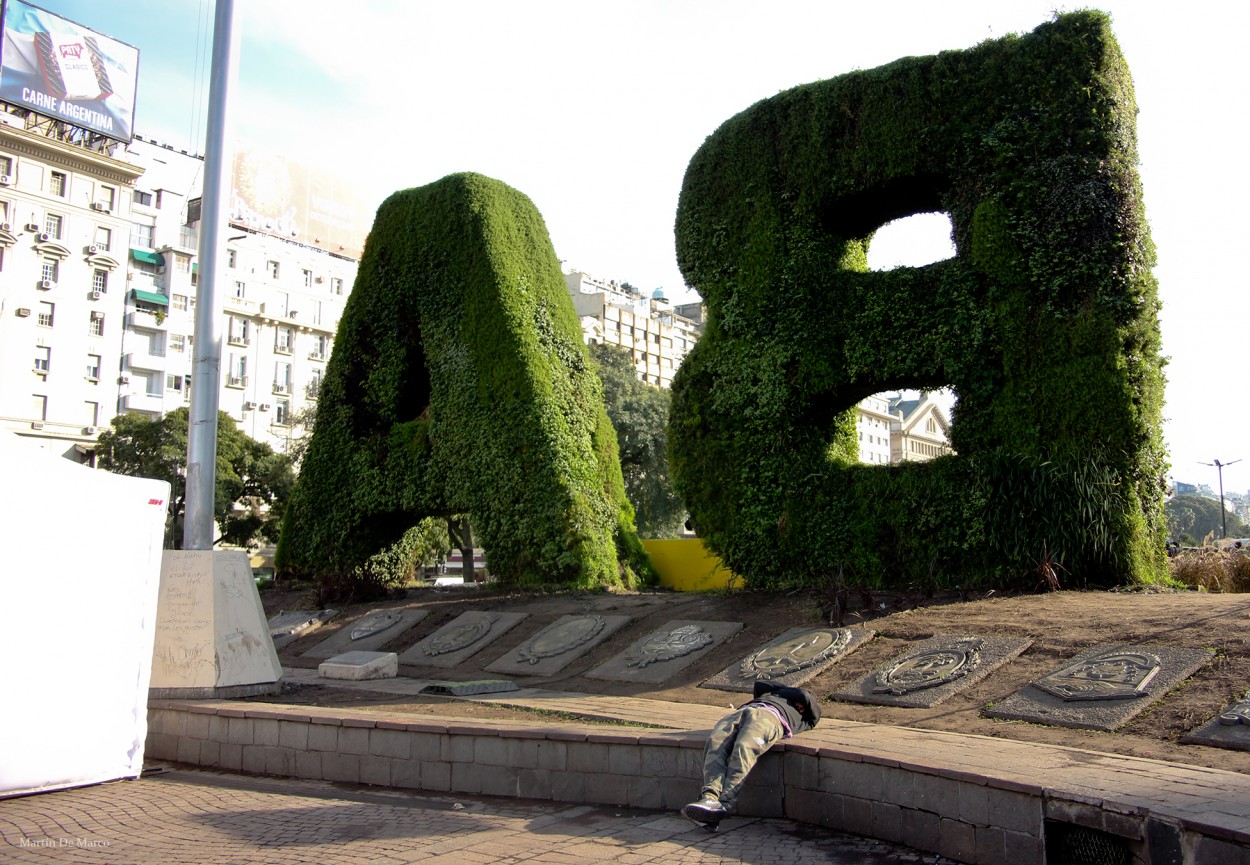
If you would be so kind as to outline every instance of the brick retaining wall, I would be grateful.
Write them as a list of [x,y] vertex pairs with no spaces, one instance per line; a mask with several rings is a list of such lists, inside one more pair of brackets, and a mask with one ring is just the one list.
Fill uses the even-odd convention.
[[[549,725],[388,715],[358,710],[213,701],[152,700],[149,705],[148,758],[257,774],[358,783],[435,792],[493,795],[674,810],[697,796],[701,775],[702,733],[570,724]],[[1250,865],[1250,824],[1238,828],[1154,813],[1146,807],[1084,797],[1065,791],[933,765],[892,760],[796,739],[773,747],[753,771],[738,803],[742,815],[787,818],[905,844],[971,865],[1043,865],[1047,821],[1099,830],[1130,849],[1137,864],[1207,863]]]

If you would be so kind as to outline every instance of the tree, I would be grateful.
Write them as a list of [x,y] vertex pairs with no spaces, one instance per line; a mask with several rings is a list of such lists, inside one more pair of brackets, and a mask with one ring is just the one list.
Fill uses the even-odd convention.
[[[295,481],[292,459],[242,433],[229,415],[219,411],[214,515],[222,534],[216,541],[244,547],[258,538],[276,541],[284,509]],[[96,448],[99,468],[115,473],[170,481],[172,489],[166,531],[166,546],[176,549],[181,548],[186,499],[185,470],[189,416],[187,408],[180,408],[156,420],[134,413],[116,416],[110,429],[101,434]]]
[[668,391],[646,385],[638,379],[630,353],[615,346],[596,344],[589,347],[603,386],[605,407],[616,431],[622,472],[628,497],[635,509],[637,526],[641,537],[675,537],[686,516],[683,502],[674,490],[670,479],[667,458],[667,432],[670,398]]
[[[1196,495],[1183,494],[1176,496],[1165,504],[1165,511],[1169,532],[1172,537],[1180,538],[1185,534],[1190,534],[1195,538],[1200,539],[1213,532],[1217,538],[1221,535],[1221,505],[1219,500]],[[1229,537],[1245,537],[1250,535],[1250,528],[1237,517],[1229,512],[1225,517]]]

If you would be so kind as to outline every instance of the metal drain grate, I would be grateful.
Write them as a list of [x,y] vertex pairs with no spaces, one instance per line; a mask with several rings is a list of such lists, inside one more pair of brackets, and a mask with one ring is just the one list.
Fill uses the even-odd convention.
[[1066,823],[1046,822],[1046,865],[1131,865],[1132,856],[1127,839],[1099,830]]

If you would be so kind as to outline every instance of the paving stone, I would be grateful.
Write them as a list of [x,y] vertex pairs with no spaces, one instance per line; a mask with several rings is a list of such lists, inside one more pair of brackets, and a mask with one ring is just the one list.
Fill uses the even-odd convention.
[[555,674],[627,625],[631,620],[629,616],[592,614],[565,615],[484,668],[488,671],[516,676],[547,676]]
[[886,664],[854,683],[832,694],[831,698],[842,701],[890,706],[927,708],[937,705],[957,693],[977,683],[1028,648],[1032,641],[1026,640],[946,634],[938,635],[916,644]]
[[585,675],[589,678],[654,684],[667,681],[742,629],[743,623],[678,620],[673,620],[635,642],[627,649]]
[[797,627],[786,631],[778,637],[755,649],[737,662],[701,684],[700,687],[752,693],[756,679],[764,679],[797,687],[842,660],[874,636],[874,631],[861,628],[819,628]]
[[[985,712],[988,717],[1102,731],[1113,731],[1120,728],[1186,678],[1211,661],[1212,654],[1209,650],[1145,645],[1103,644],[1092,648],[1078,655],[1042,679],[1027,686]],[[1139,665],[1122,660],[1125,656],[1140,655],[1159,661],[1147,681],[1135,688],[1132,681],[1123,687],[1142,695],[1112,699],[1104,697],[1103,691],[1117,686],[1121,679],[1133,679]],[[1090,699],[1064,699],[1042,687],[1085,688]]]
[[[354,619],[344,622],[333,634],[304,652],[301,657],[322,660],[350,651],[375,651],[401,635],[428,616],[428,610],[413,608],[376,609]],[[385,628],[368,635],[353,638],[353,633],[391,615],[397,616],[396,620]]]
[[399,664],[435,668],[449,668],[456,667],[494,642],[527,617],[527,613],[482,611],[470,611],[462,614],[399,655]]

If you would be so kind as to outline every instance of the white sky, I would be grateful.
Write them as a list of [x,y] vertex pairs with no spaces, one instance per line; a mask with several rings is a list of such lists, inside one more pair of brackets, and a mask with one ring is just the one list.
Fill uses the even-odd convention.
[[[675,263],[672,224],[682,177],[690,156],[721,121],[779,90],[908,56],[969,47],[987,38],[1028,31],[1060,11],[1087,6],[1042,0],[881,0],[875,3],[636,0],[629,2],[478,0],[235,0],[244,34],[236,112],[239,138],[357,174],[362,192],[379,202],[389,193],[468,169],[495,177],[528,194],[544,215],[558,256],[570,266],[684,299],[686,290]],[[1139,148],[1148,219],[1158,251],[1165,355],[1170,355],[1165,430],[1176,478],[1216,486],[1216,471],[1198,463],[1247,458],[1223,473],[1226,490],[1250,489],[1250,402],[1240,395],[1245,339],[1239,304],[1246,280],[1235,265],[1250,230],[1245,199],[1250,190],[1243,135],[1246,79],[1244,52],[1250,4],[1105,0],[1090,5],[1108,11],[1134,76],[1139,106]],[[202,151],[213,3],[209,0],[34,0],[37,4],[141,49],[136,129],[147,138]],[[887,260],[915,263],[946,256],[929,236],[901,240],[896,254],[875,248]]]

